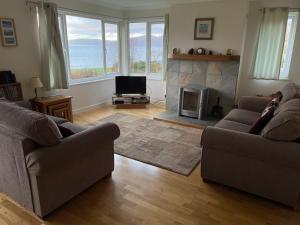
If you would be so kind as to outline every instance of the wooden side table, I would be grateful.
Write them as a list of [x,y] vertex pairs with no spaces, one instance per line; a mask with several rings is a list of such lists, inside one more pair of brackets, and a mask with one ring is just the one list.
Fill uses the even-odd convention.
[[65,118],[71,122],[73,122],[72,106],[72,102],[71,101],[72,97],[70,96],[65,96],[59,95],[57,96],[53,96],[37,98],[31,99],[31,102],[33,110],[46,114],[57,117]]

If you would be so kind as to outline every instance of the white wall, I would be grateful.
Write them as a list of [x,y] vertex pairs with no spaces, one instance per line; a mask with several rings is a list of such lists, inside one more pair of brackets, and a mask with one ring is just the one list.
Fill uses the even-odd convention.
[[[248,17],[247,28],[247,32],[245,38],[244,54],[243,54],[240,73],[240,78],[238,88],[238,96],[263,94],[261,95],[269,95],[281,89],[288,81],[262,80],[252,79],[249,72],[251,67],[254,50],[255,38],[258,31],[258,27],[259,9],[266,7],[284,7],[282,6],[293,8],[300,7],[300,1],[286,0],[287,1],[275,0],[262,0],[250,2]],[[296,35],[294,48],[290,71],[290,80],[300,84],[300,22],[298,22],[298,27]]]
[[[171,6],[170,13],[170,29],[169,52],[171,52],[173,48],[180,48],[182,52],[186,52],[191,48],[197,48],[202,47],[222,53],[225,53],[227,49],[233,49],[235,54],[240,54],[242,49],[243,33],[246,22],[247,9],[248,5],[246,1],[240,0],[230,0],[228,1],[217,1],[186,4],[180,4]],[[211,17],[215,18],[215,24],[213,40],[194,40],[194,24],[196,18],[209,18]]]
[[[39,66],[38,43],[35,38],[34,31],[33,16],[30,12],[29,8],[25,5],[25,1],[15,0],[7,0],[5,4],[1,4],[0,11],[1,17],[5,17],[14,18],[15,22],[18,41],[18,47],[6,48],[0,47],[0,70],[11,70],[16,74],[17,80],[21,82],[25,99],[33,98],[34,93],[28,84],[31,77],[39,75],[40,68]],[[83,110],[110,100],[114,90],[114,80],[106,80],[97,82],[70,86],[69,90],[57,90],[55,91],[42,93],[41,95],[64,94],[73,96],[73,108],[75,112]],[[82,11],[97,15],[102,15],[121,18],[123,17],[123,12],[98,6],[99,5],[83,4],[78,1],[71,1],[55,0],[59,7]]]

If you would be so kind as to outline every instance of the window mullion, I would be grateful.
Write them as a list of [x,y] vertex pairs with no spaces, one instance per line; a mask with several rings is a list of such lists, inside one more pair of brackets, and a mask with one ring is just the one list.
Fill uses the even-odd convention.
[[149,75],[151,71],[150,67],[151,51],[151,24],[152,23],[148,22],[146,24],[146,75]]
[[102,29],[102,40],[103,56],[103,66],[105,76],[107,74],[106,67],[106,50],[105,35],[105,25],[103,21],[101,19]]

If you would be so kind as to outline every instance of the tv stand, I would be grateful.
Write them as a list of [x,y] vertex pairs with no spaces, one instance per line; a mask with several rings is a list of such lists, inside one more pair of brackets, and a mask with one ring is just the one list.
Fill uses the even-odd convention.
[[126,94],[121,95],[114,95],[112,98],[112,104],[116,106],[116,107],[120,109],[123,108],[123,109],[126,108],[126,109],[131,108],[146,108],[147,104],[151,103],[150,102],[150,96],[138,94]]

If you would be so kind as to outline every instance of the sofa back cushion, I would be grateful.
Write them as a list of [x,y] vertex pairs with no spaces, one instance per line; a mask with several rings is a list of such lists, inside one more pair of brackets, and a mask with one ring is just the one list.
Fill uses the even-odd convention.
[[286,84],[281,90],[282,98],[280,102],[281,105],[290,100],[297,97],[300,93],[296,93],[300,91],[299,86],[294,83],[291,82],[291,83]]
[[283,104],[276,110],[275,115],[262,131],[262,136],[269,139],[280,141],[294,141],[300,138],[300,99],[293,99],[288,101]]
[[4,127],[17,133],[32,140],[38,144],[42,146],[50,146],[55,145],[59,143],[62,136],[57,126],[53,120],[49,119],[46,115],[42,114],[36,112],[19,106],[14,103],[4,101],[0,101],[0,124]]

